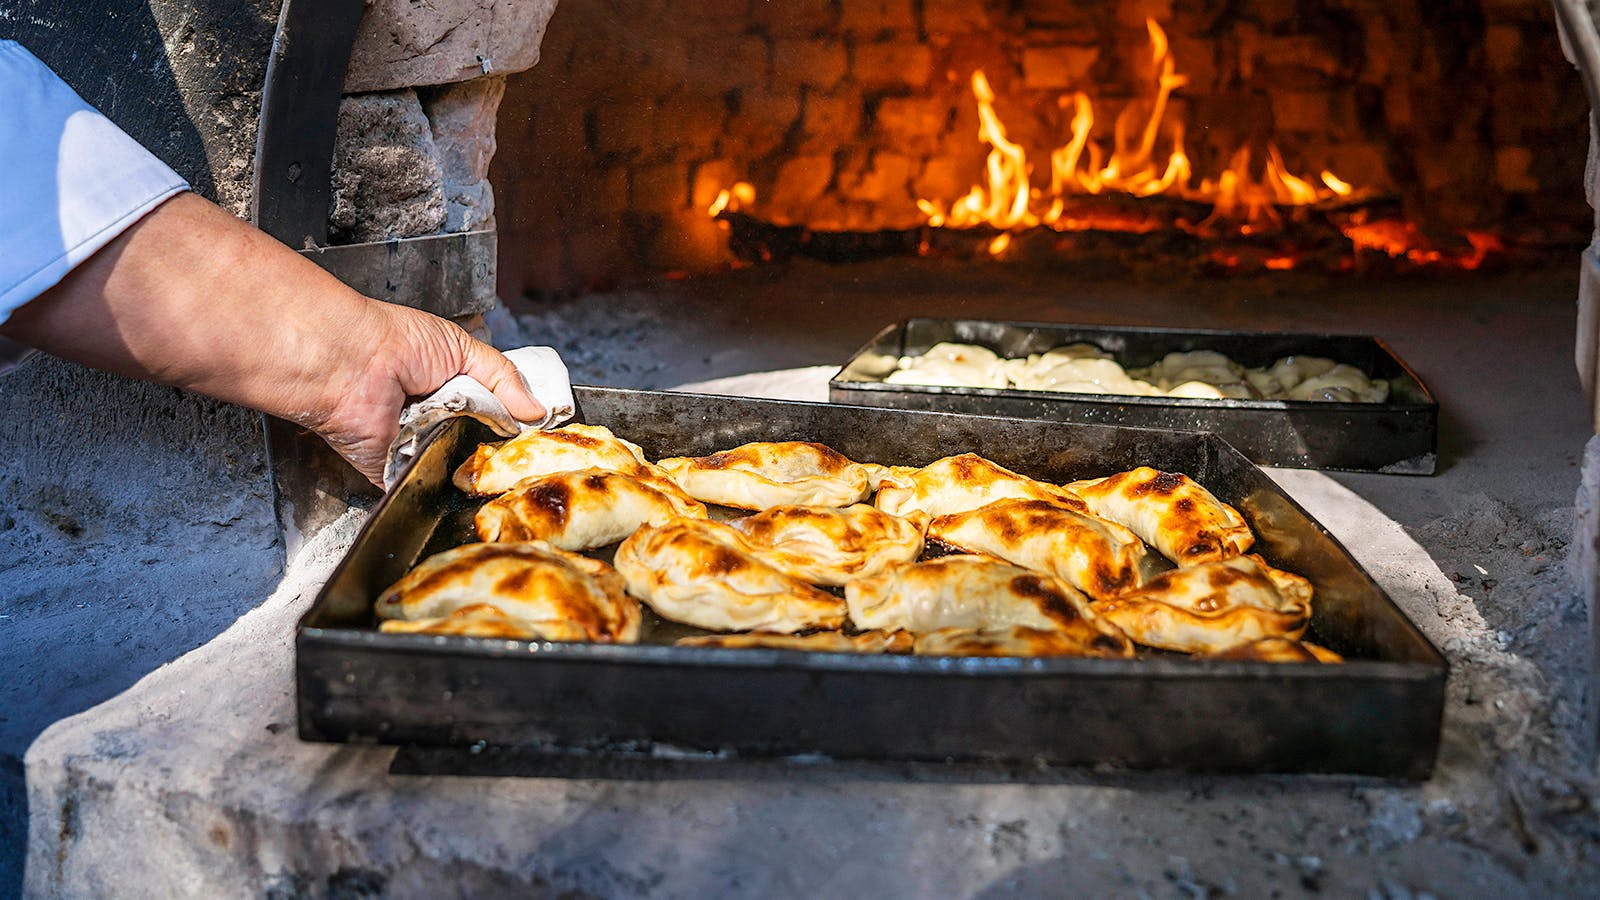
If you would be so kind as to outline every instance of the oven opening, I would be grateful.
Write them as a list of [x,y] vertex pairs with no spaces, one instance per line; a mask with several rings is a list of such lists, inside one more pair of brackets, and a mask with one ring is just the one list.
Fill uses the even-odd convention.
[[1298,4],[1015,2],[719,4],[717,10],[676,13],[641,29],[645,5],[563,6],[552,20],[539,67],[511,79],[502,113],[494,182],[501,199],[502,296],[562,294],[809,258],[836,264],[906,257],[1222,276],[1254,276],[1289,270],[1376,277],[1525,265],[1582,247],[1590,214],[1582,194],[1586,100],[1578,77],[1562,56],[1549,10],[1459,2],[1361,7],[1324,0]]

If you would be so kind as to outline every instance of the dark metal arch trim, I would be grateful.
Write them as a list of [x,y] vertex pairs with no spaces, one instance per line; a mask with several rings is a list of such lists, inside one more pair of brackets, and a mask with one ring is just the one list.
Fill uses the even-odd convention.
[[259,228],[297,250],[326,244],[332,163],[343,84],[363,7],[363,0],[284,0],[266,71],[255,157],[252,219]]

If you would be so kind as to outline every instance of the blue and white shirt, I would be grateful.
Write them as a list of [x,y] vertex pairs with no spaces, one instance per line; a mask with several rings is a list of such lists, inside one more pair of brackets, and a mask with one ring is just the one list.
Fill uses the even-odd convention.
[[[185,180],[88,104],[39,60],[15,41],[0,40],[0,323],[21,306],[55,285],[71,270],[171,196],[189,188]],[[6,355],[0,348],[0,369]]]

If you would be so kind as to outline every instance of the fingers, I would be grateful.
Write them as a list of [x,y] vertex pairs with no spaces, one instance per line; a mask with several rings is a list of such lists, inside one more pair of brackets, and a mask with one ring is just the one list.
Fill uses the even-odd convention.
[[487,387],[504,404],[513,417],[522,422],[538,422],[546,416],[546,408],[528,390],[520,374],[508,359],[492,347],[465,335],[465,341],[462,371]]

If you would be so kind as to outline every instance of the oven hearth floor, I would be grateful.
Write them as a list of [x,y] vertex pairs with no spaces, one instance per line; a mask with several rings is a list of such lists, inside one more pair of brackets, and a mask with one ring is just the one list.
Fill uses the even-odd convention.
[[105,704],[53,725],[29,750],[30,884],[39,893],[281,893],[289,894],[564,893],[610,896],[882,894],[886,895],[1413,896],[1582,894],[1600,875],[1593,753],[1581,738],[1587,624],[1565,568],[1579,460],[1589,433],[1572,364],[1577,260],[1549,272],[1342,285],[1311,279],[1217,282],[1093,279],[924,262],[754,270],[559,303],[520,305],[520,317],[496,316],[498,342],[556,344],[580,381],[647,388],[840,361],[882,325],[910,314],[1134,324],[1377,333],[1433,388],[1441,404],[1441,473],[1430,478],[1279,472],[1288,487],[1345,540],[1450,657],[1453,668],[1438,772],[1424,785],[1307,777],[1249,778],[751,763],[681,775],[689,763],[600,766],[560,759],[519,779],[449,777],[385,748],[308,746],[293,737],[292,625],[353,535],[359,512],[314,540],[272,595],[225,634]]

